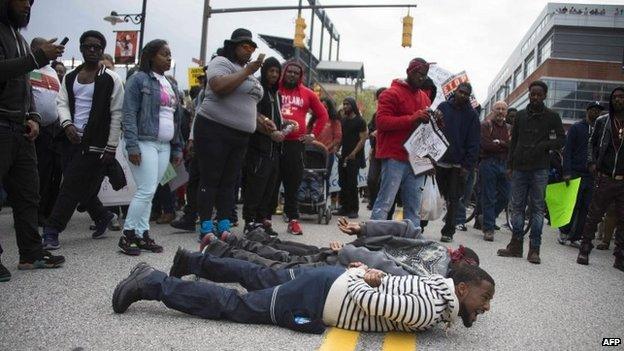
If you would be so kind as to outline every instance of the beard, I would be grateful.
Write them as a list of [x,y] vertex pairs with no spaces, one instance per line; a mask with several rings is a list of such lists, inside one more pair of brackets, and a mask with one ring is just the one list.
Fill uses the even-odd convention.
[[284,86],[289,89],[292,89],[296,87],[297,86],[297,82],[294,82],[284,81]]
[[470,314],[464,306],[460,304],[459,316],[460,315],[462,319],[462,321],[465,327],[469,328],[472,326],[473,322],[472,318],[471,318]]
[[15,12],[10,8],[9,7],[8,14],[9,21],[19,29],[21,29],[27,27],[29,23],[30,18],[30,14],[26,16],[21,15],[21,14]]

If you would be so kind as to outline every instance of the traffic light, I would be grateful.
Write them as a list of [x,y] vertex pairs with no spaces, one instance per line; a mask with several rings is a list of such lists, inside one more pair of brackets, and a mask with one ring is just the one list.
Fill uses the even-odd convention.
[[413,17],[412,17],[408,15],[402,18],[404,19],[402,20],[403,24],[402,43],[402,47],[411,47],[412,45],[412,35],[413,21]]
[[305,29],[307,26],[304,19],[302,17],[298,17],[296,20],[296,24],[294,40],[294,45],[295,47],[304,48],[305,46],[304,42],[305,38]]

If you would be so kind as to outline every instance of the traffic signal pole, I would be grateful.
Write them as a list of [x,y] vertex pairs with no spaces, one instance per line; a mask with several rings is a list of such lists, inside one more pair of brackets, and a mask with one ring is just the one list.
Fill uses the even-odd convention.
[[[255,7],[222,8],[218,9],[211,8],[209,4],[209,0],[204,0],[204,9],[201,40],[200,47],[200,59],[206,63],[206,43],[209,18],[214,14],[234,13],[245,12],[273,11],[288,10],[292,10],[297,9],[300,17],[301,11],[305,9],[337,9],[360,8],[412,8],[418,6],[415,4],[383,4],[361,5],[302,5],[302,1],[299,0],[299,6],[277,6]],[[298,55],[298,51],[295,47],[295,55]]]

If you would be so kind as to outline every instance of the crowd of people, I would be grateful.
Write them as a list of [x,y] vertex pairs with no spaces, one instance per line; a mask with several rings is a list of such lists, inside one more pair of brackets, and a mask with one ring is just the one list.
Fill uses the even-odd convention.
[[[84,63],[69,72],[55,60],[63,54],[64,46],[43,38],[34,38],[29,46],[19,30],[29,23],[32,1],[0,0],[0,176],[12,207],[21,269],[55,268],[64,265],[65,258],[49,251],[61,249],[60,237],[76,209],[87,212],[94,223],[92,237],[98,239],[117,226],[122,231],[117,247],[127,255],[164,252],[149,230],[155,202],[164,208],[173,197],[169,188],[160,183],[169,164],[176,166],[184,162],[190,175],[184,196],[184,216],[161,220],[176,228],[199,233],[200,253],[178,249],[169,275],[141,263],[114,289],[113,310],[121,314],[136,300],[157,300],[174,309],[205,318],[227,318],[238,322],[274,324],[300,331],[318,333],[328,325],[354,330],[379,331],[397,330],[416,331],[460,318],[468,328],[490,305],[496,283],[479,265],[478,255],[468,248],[452,249],[422,236],[428,221],[421,221],[421,195],[426,179],[434,178],[447,205],[440,242],[451,243],[457,230],[465,230],[465,206],[476,183],[479,187],[477,222],[485,241],[494,241],[497,217],[512,201],[511,241],[497,253],[503,257],[523,257],[526,215],[531,215],[527,261],[539,265],[547,183],[582,178],[572,222],[560,230],[559,243],[579,246],[578,264],[587,264],[597,226],[608,212],[605,232],[615,228],[615,268],[624,271],[624,152],[624,87],[613,90],[606,113],[599,102],[587,105],[587,119],[574,124],[566,136],[559,114],[543,105],[549,88],[542,80],[529,83],[529,106],[518,111],[501,101],[495,103],[491,115],[482,122],[470,101],[472,85],[462,82],[448,99],[432,110],[436,87],[428,76],[430,63],[419,57],[408,62],[404,78],[395,79],[389,88],[377,90],[378,107],[368,127],[353,97],[345,97],[338,112],[331,97],[320,98],[304,84],[304,68],[296,62],[281,63],[275,57],[253,56],[257,46],[249,29],[236,29],[206,66],[201,88],[194,90],[191,103],[166,73],[171,68],[172,52],[166,40],[157,39],[146,43],[137,66],[124,82],[114,70],[112,58],[104,53],[107,43],[103,34],[89,29],[80,36],[79,43]],[[332,241],[326,249],[278,239],[271,222],[282,186],[288,234],[303,235],[298,204],[307,147],[319,147],[327,156],[326,168],[338,167],[340,186],[338,215],[359,218],[358,172],[365,166],[364,145],[370,137],[372,149],[368,182],[372,212],[370,221],[359,223],[338,219],[338,230],[358,238],[347,246]],[[403,145],[416,128],[425,123],[435,124],[448,140],[448,150],[430,172],[415,174]],[[127,208],[121,212],[104,206],[97,195],[105,176],[116,190],[126,186],[125,174],[114,154],[121,145],[137,188]],[[215,282],[239,282],[250,292],[244,295],[211,283],[179,279],[191,273]],[[238,220],[235,204],[242,187],[244,234],[232,231]],[[552,180],[553,155],[563,151],[560,179]],[[403,206],[403,221],[390,220],[398,199]],[[11,274],[0,262],[0,281],[10,280]],[[610,237],[598,247],[609,248]],[[326,194],[327,178],[320,183]],[[124,215],[123,227],[117,222]]]

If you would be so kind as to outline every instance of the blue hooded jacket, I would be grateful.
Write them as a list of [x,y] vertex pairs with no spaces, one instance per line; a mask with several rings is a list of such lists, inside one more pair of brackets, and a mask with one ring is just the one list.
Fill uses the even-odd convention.
[[450,145],[444,155],[439,162],[454,164],[459,164],[465,169],[470,170],[474,168],[478,160],[480,141],[480,124],[478,115],[471,105],[467,104],[461,108],[457,108],[454,104],[454,97],[443,102],[436,108],[442,112],[444,125],[442,130]]

